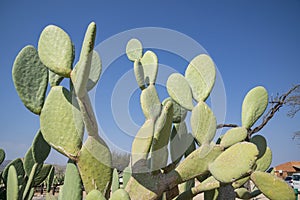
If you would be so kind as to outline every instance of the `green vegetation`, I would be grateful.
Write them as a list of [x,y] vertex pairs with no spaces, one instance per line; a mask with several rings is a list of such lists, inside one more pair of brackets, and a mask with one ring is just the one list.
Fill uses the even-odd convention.
[[[216,74],[215,66],[210,56],[202,54],[195,57],[187,67],[184,75],[176,73],[169,76],[166,86],[170,97],[160,102],[155,84],[158,71],[158,58],[153,51],[143,52],[142,43],[136,39],[129,40],[126,49],[127,56],[133,63],[137,83],[141,90],[141,108],[145,116],[145,122],[137,133],[132,145],[131,163],[124,170],[123,184],[118,183],[118,172],[112,168],[112,154],[105,142],[98,134],[98,126],[88,93],[96,84],[101,74],[101,60],[98,54],[93,50],[96,33],[96,24],[92,22],[87,29],[81,49],[79,61],[73,65],[75,48],[67,33],[59,27],[52,25],[45,27],[40,36],[37,50],[32,46],[25,46],[18,55],[13,66],[13,79],[19,96],[26,107],[32,112],[40,117],[40,129],[37,133],[32,145],[23,159],[16,159],[7,166],[1,175],[4,185],[0,193],[4,199],[31,199],[33,195],[33,188],[46,180],[48,185],[52,185],[54,179],[53,166],[43,164],[52,148],[69,158],[64,178],[64,183],[60,191],[60,199],[82,199],[82,187],[87,193],[86,199],[129,199],[133,200],[150,199],[191,199],[198,194],[204,192],[206,199],[215,199],[223,194],[228,188],[239,197],[248,199],[262,193],[272,199],[293,199],[294,192],[284,182],[265,172],[269,167],[272,155],[263,136],[252,136],[251,127],[261,117],[268,105],[268,92],[261,86],[255,87],[246,95],[242,107],[242,126],[228,130],[216,143],[213,142],[217,128],[216,118],[206,101],[214,85]],[[248,191],[243,185],[250,179],[257,185],[258,191]],[[185,117],[188,111],[192,112],[190,122],[192,133],[188,133]],[[66,88],[59,85],[62,78],[70,78],[70,87]],[[47,188],[47,199],[56,199]],[[4,152],[0,150],[0,161],[4,160]],[[83,142],[84,130],[88,133],[87,139]],[[195,179],[201,183],[195,187]],[[167,165],[170,156],[172,163]],[[46,95],[48,84],[50,92]]]

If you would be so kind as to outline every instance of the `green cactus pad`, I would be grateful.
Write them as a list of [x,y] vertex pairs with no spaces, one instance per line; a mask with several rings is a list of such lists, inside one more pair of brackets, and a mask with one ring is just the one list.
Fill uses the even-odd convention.
[[258,86],[249,91],[245,97],[242,106],[242,125],[246,128],[250,128],[259,118],[264,112],[267,107],[268,103],[268,94],[265,88],[261,86]]
[[113,171],[112,182],[112,189],[111,187],[112,193],[119,189],[120,187],[119,179],[119,175],[117,170],[115,167]]
[[187,110],[180,106],[179,104],[172,100],[173,99],[169,97],[165,99],[162,103],[162,105],[164,105],[169,101],[171,101],[173,104],[173,123],[179,123],[183,121],[184,120],[185,120],[187,114]]
[[168,144],[170,136],[172,126],[173,112],[173,103],[169,100],[163,107],[160,115],[156,121],[155,124],[154,130],[154,134],[151,151],[151,168],[152,170],[156,170],[166,166],[167,165],[168,157]]
[[33,157],[32,148],[31,146],[26,153],[24,159],[24,169],[26,173],[27,176],[29,176],[32,170],[32,168],[36,162],[35,161]]
[[163,107],[160,115],[156,121],[155,123],[154,132],[154,138],[153,145],[152,147],[154,151],[159,149],[167,145],[169,140],[171,130],[172,126],[173,108],[173,103],[170,101],[169,100]]
[[85,200],[106,200],[106,199],[103,195],[99,190],[93,190],[89,192],[86,197]]
[[[208,169],[210,164],[223,152],[223,148],[222,147],[217,145],[212,147],[210,147],[208,151],[206,145],[204,145],[199,148],[193,152],[184,160],[177,166],[175,170],[179,174],[180,178],[180,183],[181,181],[183,182],[198,176],[203,175],[208,173]],[[205,153],[201,152],[205,150]]]
[[151,84],[155,84],[156,79],[158,71],[158,61],[157,57],[155,53],[151,51],[146,51],[140,60],[141,63],[143,67],[144,74],[144,78],[145,82],[147,85]]
[[53,25],[48,25],[42,32],[39,39],[38,46],[38,53],[41,60],[48,68],[57,74],[66,77],[70,77],[71,69],[74,57],[73,46],[70,38],[67,33],[62,30],[62,29],[58,27]]
[[77,168],[76,164],[72,161],[70,159],[68,163],[67,163],[64,181],[64,189],[62,193],[62,199],[83,200],[82,199],[82,187],[80,175]]
[[245,188],[239,188],[235,190],[235,191],[237,198],[242,199],[250,199],[251,197],[251,193]]
[[71,158],[76,158],[79,151],[82,145],[82,141],[84,130],[84,126],[81,118],[81,114],[77,107],[77,103],[75,99],[72,99],[72,94],[66,89],[61,86],[56,86],[51,88],[51,89],[41,113],[40,119],[41,131],[45,140],[55,149],[61,153]]
[[255,170],[257,171],[261,171],[263,172],[267,170],[270,166],[272,162],[272,152],[270,148],[268,146],[263,156],[260,157],[256,162],[256,166]]
[[102,70],[102,63],[99,54],[95,51],[93,51],[92,59],[88,82],[87,83],[87,91],[89,91],[94,88],[94,87],[97,83],[99,81]]
[[2,149],[0,149],[0,165],[5,159],[5,151]]
[[257,135],[253,136],[250,140],[250,142],[254,143],[257,147],[259,151],[259,153],[258,158],[262,157],[264,155],[267,148],[267,142],[264,136],[260,135]]
[[17,172],[14,166],[13,165],[9,167],[7,181],[7,192],[6,190],[7,198],[9,200],[18,200],[19,198],[19,194],[18,181]]
[[43,64],[40,60],[38,54],[36,50],[33,46],[25,46],[20,52],[17,56],[14,63],[12,71],[13,80],[14,84],[19,96],[26,107],[32,112],[39,115],[43,106],[48,82],[48,70]]
[[192,110],[194,106],[193,105],[192,92],[190,87],[189,84],[185,78],[185,77],[178,73],[174,73],[170,75],[167,81],[166,85],[168,93],[173,100],[181,106],[187,110]]
[[186,139],[185,140],[187,145],[189,145],[188,149],[186,150],[184,156],[185,154],[185,158],[186,157],[196,149],[195,141],[194,138],[191,133],[190,133],[186,135]]
[[254,165],[258,155],[258,150],[254,144],[247,142],[242,142],[234,145],[229,148],[222,153],[209,167],[210,172],[215,178],[221,182],[225,183],[229,183],[234,181],[240,178],[250,172],[253,165]]
[[200,101],[197,105],[193,108],[190,120],[193,135],[197,141],[201,144],[208,143],[210,143],[214,137],[216,132],[216,119],[213,113],[210,108],[209,108],[205,102]]
[[248,180],[249,182],[250,176],[245,176],[247,177],[244,177],[233,182],[232,183],[233,188],[239,188],[244,185]]
[[[88,27],[85,36],[82,46],[82,47],[79,60],[71,74],[71,77],[76,94],[78,97],[82,97],[86,94],[87,90],[86,90],[91,68],[92,59],[93,55],[94,42],[96,34],[96,25],[93,21]],[[74,73],[76,74],[74,77]]]
[[148,120],[147,120],[139,130],[134,139],[132,143],[132,159],[131,161],[133,166],[139,161],[145,162],[147,160],[148,154],[150,150],[152,144],[154,131],[154,121],[150,119]]
[[186,143],[186,135],[188,135],[187,127],[185,122],[183,121],[184,122],[174,124],[174,125],[171,132],[170,139],[170,149],[171,161],[176,163],[180,161],[185,152],[188,148],[189,146],[190,145]]
[[32,148],[32,152],[34,161],[38,163],[40,163],[44,162],[47,158],[50,152],[51,148],[51,146],[45,141],[43,136],[40,130],[39,130],[36,135],[33,141]]
[[129,60],[134,61],[141,58],[142,56],[142,50],[143,50],[141,42],[137,39],[134,38],[134,39],[129,40],[126,47],[126,53]]
[[214,64],[212,60],[208,55],[204,54],[200,54],[193,59],[188,66],[185,72],[185,76],[190,85],[191,89],[192,89],[193,97],[196,101],[205,101],[209,95],[213,87],[215,80],[216,76],[216,72]]
[[204,194],[204,199],[207,200],[218,200],[219,193],[218,189],[212,189],[214,190],[205,191]]
[[154,85],[150,85],[150,86],[143,90],[141,94],[140,99],[142,110],[147,120],[148,119],[156,119],[159,115],[161,111],[161,105],[156,89]]
[[89,192],[95,189],[99,190],[105,196],[109,192],[110,188],[111,178],[112,174],[111,163],[111,154],[106,144],[100,138],[96,138],[89,136],[88,137],[80,152],[77,163],[80,174],[86,191]]
[[130,200],[130,197],[128,193],[123,189],[118,189],[118,190],[112,193],[110,200]]
[[25,175],[25,173],[22,160],[19,158],[18,158],[14,160],[7,164],[7,165],[4,169],[2,173],[2,176],[4,183],[7,183],[7,180],[9,168],[10,166],[14,166],[15,170],[16,169],[18,176],[19,181],[21,184],[21,181]]
[[56,86],[58,86],[60,84],[64,77],[61,76],[55,73],[50,70],[48,70],[49,77],[48,80],[49,78],[49,83],[51,87]]
[[195,181],[196,180],[192,179],[190,180],[189,180],[183,183],[178,185],[179,192],[180,194],[187,191],[191,190],[195,185]]
[[37,173],[38,170],[41,169],[42,164],[35,163],[32,168],[29,177],[28,175],[28,179],[24,190],[22,199],[29,199],[28,196],[29,198],[31,191],[32,186],[33,188],[33,182],[34,178]]
[[53,167],[53,166],[48,164],[44,164],[41,169],[37,172],[33,180],[33,186],[39,186],[48,176],[50,172]]
[[135,60],[134,63],[134,72],[137,83],[141,90],[145,89],[145,83],[144,74],[144,70],[142,65],[140,61],[141,60]]
[[55,173],[55,169],[54,166],[52,166],[48,175],[46,182],[46,192],[49,193],[50,193],[52,185],[53,185],[54,177]]
[[268,173],[256,171],[251,174],[251,179],[260,191],[268,198],[274,200],[289,200],[296,199],[295,196],[293,189],[282,179]]
[[247,135],[247,129],[243,127],[236,127],[238,128],[233,128],[227,131],[222,138],[220,144],[221,145],[225,148],[226,148],[233,145],[246,139]]
[[132,172],[131,167],[127,166],[129,167],[126,167],[123,171],[123,188],[125,188],[131,176]]

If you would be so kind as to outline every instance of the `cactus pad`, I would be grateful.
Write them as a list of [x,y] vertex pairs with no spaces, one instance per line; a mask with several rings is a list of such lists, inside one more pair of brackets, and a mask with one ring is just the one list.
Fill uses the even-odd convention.
[[209,108],[205,102],[200,101],[197,105],[197,106],[193,108],[190,121],[193,135],[197,141],[201,144],[208,143],[210,143],[213,138],[214,138],[216,131],[216,119],[213,113],[210,108]]
[[261,171],[263,172],[267,170],[270,166],[272,162],[272,152],[270,148],[268,147],[267,147],[265,152],[264,155],[259,158],[256,162],[256,166],[255,170],[257,171]]
[[267,148],[267,142],[264,136],[260,135],[257,135],[253,136],[250,140],[250,142],[254,143],[257,147],[259,151],[259,153],[258,158],[262,157],[264,155]]
[[12,73],[14,84],[19,96],[26,107],[32,112],[39,115],[43,106],[48,82],[48,70],[43,64],[40,60],[38,54],[36,50],[33,46],[25,46],[20,52],[17,56],[14,63]]
[[[186,181],[197,176],[203,175],[208,173],[208,169],[210,164],[222,153],[223,149],[221,146],[218,146],[210,147],[207,152],[207,148],[205,144],[190,154],[185,160],[178,165],[175,170],[179,175],[182,182]],[[203,154],[202,151],[206,151]],[[204,156],[198,156],[202,154]]]
[[173,123],[179,123],[183,121],[184,120],[185,120],[187,114],[187,110],[180,106],[179,104],[172,100],[173,99],[169,97],[165,99],[162,103],[162,105],[164,105],[169,101],[171,101],[173,104]]
[[13,165],[9,167],[7,181],[7,192],[6,190],[7,195],[7,199],[10,200],[18,200],[19,198],[19,193],[17,172],[14,166]]
[[49,77],[48,80],[49,78],[49,83],[51,87],[56,86],[58,86],[60,84],[64,77],[61,76],[55,73],[50,70],[48,70]]
[[123,189],[119,189],[113,193],[112,194],[111,198],[109,199],[112,200],[130,200],[130,197],[128,193]]
[[191,89],[192,89],[193,97],[196,101],[205,101],[209,95],[211,91],[215,81],[216,76],[216,72],[214,64],[212,60],[208,55],[204,54],[200,54],[193,59],[188,66],[185,72],[185,76],[190,85]]
[[237,196],[237,198],[242,199],[250,199],[251,197],[251,193],[245,188],[239,188],[235,190],[235,192]]
[[178,73],[174,73],[169,76],[169,77],[166,85],[168,93],[173,100],[179,104],[179,105],[188,110],[192,110],[194,106],[193,105],[192,92],[190,87],[189,84],[185,78],[185,77]]
[[186,140],[187,135],[188,135],[186,123],[184,122],[180,122],[182,123],[177,123],[173,126],[170,137],[170,149],[171,161],[176,163],[180,161],[185,152],[189,147],[189,145]]
[[79,154],[77,163],[82,180],[86,191],[89,192],[95,189],[99,190],[104,196],[109,192],[110,188],[111,178],[112,174],[111,163],[111,154],[106,144],[100,138],[96,138],[89,136],[88,137]]
[[32,148],[31,146],[26,153],[24,159],[24,169],[26,173],[27,176],[29,176],[31,172],[32,168],[36,162],[35,161],[33,157]]
[[168,155],[168,144],[172,126],[173,110],[173,105],[171,101],[170,101],[163,106],[162,111],[155,123],[154,132],[154,136],[152,144],[151,155],[152,162],[151,163],[151,170],[155,169],[156,170],[160,168],[164,167],[167,165]]
[[148,154],[150,150],[152,144],[154,131],[154,121],[150,119],[148,120],[147,120],[139,130],[135,137],[132,144],[132,165],[134,165],[139,161],[145,162],[147,160]]
[[123,171],[123,188],[125,188],[131,176],[132,172],[131,167],[126,167]]
[[243,127],[236,127],[238,128],[233,128],[227,131],[222,138],[220,144],[222,146],[225,148],[226,148],[235,144],[235,143],[240,142],[246,139],[247,135],[247,129]]
[[274,200],[290,200],[295,199],[295,195],[293,189],[286,183],[280,178],[275,176],[268,173],[256,171],[251,174],[251,179],[260,191],[268,198]]
[[76,164],[69,160],[69,162],[67,163],[64,181],[64,189],[62,192],[62,199],[83,200],[82,199],[82,188],[80,175],[77,168]]
[[95,51],[93,51],[92,59],[91,63],[91,67],[89,75],[89,78],[87,84],[87,91],[90,91],[97,83],[100,78],[100,77],[102,70],[102,63],[99,54]]
[[143,67],[139,59],[137,60],[135,60],[134,63],[134,72],[137,83],[141,90],[143,90],[145,87],[144,71]]
[[158,71],[158,61],[157,57],[155,53],[151,51],[146,51],[145,53],[140,60],[141,63],[143,67],[144,74],[144,78],[145,82],[147,85],[151,84],[155,84],[156,79]]
[[33,180],[33,186],[39,186],[48,176],[50,172],[53,167],[53,166],[48,164],[44,164],[41,169],[37,171]]
[[50,70],[64,77],[70,77],[71,69],[74,58],[73,46],[70,38],[67,33],[62,30],[62,29],[58,27],[53,25],[48,25],[42,32],[39,39],[38,46],[38,53],[41,60]]
[[150,86],[143,90],[140,97],[141,106],[146,119],[156,119],[159,115],[161,111],[161,104],[156,90],[154,85],[150,85]]
[[267,107],[268,103],[268,94],[265,88],[261,86],[258,86],[249,91],[245,97],[242,106],[242,125],[246,128],[250,128],[259,118],[264,112]]
[[168,143],[171,130],[172,126],[173,109],[173,105],[171,101],[170,101],[163,106],[160,116],[158,118],[155,123],[154,133],[153,150],[156,150],[161,148],[167,145]]
[[129,60],[134,61],[141,58],[142,56],[142,50],[143,50],[141,42],[137,39],[132,39],[128,41],[126,48],[126,53]]
[[[22,160],[19,158],[18,158],[14,160],[9,163],[8,164],[4,169],[2,173],[2,176],[4,183],[8,183],[7,182],[8,173],[10,166],[14,166],[14,167],[17,172],[19,181],[21,178],[22,180],[25,175],[25,173]],[[21,182],[20,180],[19,182]]]
[[112,193],[116,191],[116,190],[120,188],[119,177],[119,176],[118,172],[116,168],[115,167],[113,171],[112,182],[112,189],[111,187]]
[[226,150],[218,157],[216,159],[209,167],[210,172],[215,178],[221,182],[225,183],[229,183],[234,181],[249,173],[257,158],[259,152],[254,144],[247,142],[241,142],[243,143],[238,143],[232,146]]
[[51,146],[45,141],[43,136],[40,130],[39,130],[36,135],[33,141],[32,148],[32,153],[34,161],[38,163],[41,163],[45,161],[49,154],[51,149]]
[[81,114],[76,105],[77,101],[73,98],[72,100],[72,94],[66,89],[61,86],[56,86],[51,88],[50,92],[47,98],[40,117],[41,131],[45,140],[55,149],[65,155],[72,159],[76,158],[79,151],[82,145],[82,141],[84,129],[83,123],[81,118]]
[[106,199],[103,195],[99,190],[93,190],[89,192],[86,197],[85,200],[106,200]]
[[76,94],[78,97],[82,97],[86,94],[87,90],[86,89],[90,74],[93,55],[94,42],[96,34],[96,25],[93,21],[88,27],[86,32],[82,46],[82,47],[79,60],[71,74],[71,77]]
[[1,164],[5,159],[5,151],[2,149],[0,149],[0,166]]

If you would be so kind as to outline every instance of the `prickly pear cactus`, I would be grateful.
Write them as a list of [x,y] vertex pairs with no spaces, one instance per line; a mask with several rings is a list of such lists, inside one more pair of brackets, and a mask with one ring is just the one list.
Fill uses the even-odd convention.
[[[149,76],[148,83],[145,77],[149,74],[143,67],[143,52],[141,43],[136,39],[131,39],[127,45],[126,52],[129,59],[134,62],[134,71],[138,85],[142,89],[141,100],[141,106],[145,116],[145,123],[138,132],[132,144],[132,161],[131,166],[133,170],[128,183],[126,178],[125,188],[131,199],[158,199],[162,198],[173,199],[191,199],[200,193],[204,192],[207,199],[227,198],[229,189],[231,197],[252,198],[265,191],[270,196],[267,189],[260,186],[262,190],[249,191],[242,187],[250,178],[259,185],[256,173],[267,171],[272,159],[272,152],[267,146],[266,141],[260,136],[251,137],[249,130],[265,111],[268,103],[268,95],[266,90],[260,86],[253,89],[246,95],[242,107],[242,126],[230,129],[215,144],[214,139],[217,127],[217,122],[212,110],[205,102],[213,88],[216,76],[215,66],[211,58],[205,54],[196,56],[187,67],[184,75],[177,73],[171,74],[166,83],[167,90],[170,96],[159,106],[159,98]],[[190,125],[193,134],[188,134],[185,121],[186,112],[191,110]],[[165,106],[172,101],[173,112],[172,117],[166,117]],[[168,152],[168,146],[172,163],[165,167],[160,167]],[[195,186],[188,184],[196,178],[202,181],[199,185]],[[160,159],[156,158],[156,154],[151,154],[154,150],[159,152]],[[165,130],[163,135],[158,134],[160,129]],[[151,58],[152,62],[156,64],[157,58]],[[286,191],[289,197],[293,195],[291,191]],[[165,139],[170,136],[169,145]],[[195,100],[198,105],[193,105]],[[269,177],[267,181],[273,181]],[[180,183],[180,189],[177,188]],[[199,145],[198,149],[195,144]]]
[[5,157],[5,151],[2,149],[0,149],[0,164],[4,161]]
[[[126,200],[167,199],[191,199],[203,191],[205,198],[213,199],[225,198],[227,191],[239,198],[252,198],[263,192],[269,199],[294,199],[294,194],[291,188],[283,181],[265,172],[272,162],[272,153],[264,137],[258,135],[252,136],[251,128],[263,114],[268,104],[268,93],[264,87],[258,86],[249,91],[245,97],[242,105],[241,126],[229,130],[214,143],[217,126],[217,120],[212,110],[206,102],[213,88],[216,77],[215,64],[208,54],[201,54],[192,59],[184,74],[176,73],[170,75],[166,83],[167,92],[170,96],[161,103],[155,84],[158,72],[159,63],[156,53],[150,50],[144,53],[142,43],[137,39],[131,39],[126,46],[126,53],[129,60],[133,62],[134,74],[138,85],[141,90],[140,105],[145,117],[144,123],[136,134],[132,144],[132,155],[130,165],[124,170],[123,185],[120,185],[117,172],[113,176],[111,152],[103,139],[98,135],[99,131],[95,114],[89,98],[88,92],[94,88],[100,77],[102,68],[100,56],[93,50],[97,30],[94,21],[87,28],[80,52],[79,59],[73,67],[75,48],[68,34],[62,29],[53,25],[47,26],[40,34],[37,51],[34,46],[27,46],[20,51],[15,60],[12,72],[15,86],[20,99],[29,110],[40,117],[40,127],[31,146],[23,159],[17,159],[11,162],[1,174],[7,193],[7,199],[32,199],[34,192],[34,188],[48,178],[48,185],[53,182],[54,166],[43,164],[52,148],[69,158],[67,166],[65,182],[59,195],[59,199],[82,199],[82,187],[87,193],[86,199],[122,199]],[[258,189],[250,192],[242,186],[251,179]],[[70,88],[59,85],[63,78],[70,79]],[[0,149],[0,163],[4,160],[5,152]],[[186,122],[187,111],[191,111],[189,126]],[[51,189],[47,188],[47,199],[55,198],[49,194]],[[195,179],[201,180],[199,185],[194,185]],[[86,131],[88,137],[83,137]]]

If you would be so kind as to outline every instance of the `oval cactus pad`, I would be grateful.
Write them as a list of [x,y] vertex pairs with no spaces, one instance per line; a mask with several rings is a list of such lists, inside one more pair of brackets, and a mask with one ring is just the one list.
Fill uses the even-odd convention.
[[215,81],[216,76],[216,72],[214,63],[210,57],[208,55],[204,54],[200,54],[193,59],[188,66],[185,72],[185,76],[191,87],[194,99],[197,101],[205,101],[209,95],[211,91]]
[[255,145],[251,143],[247,142],[241,142],[243,143],[238,143],[232,146],[223,152],[209,167],[210,172],[215,178],[221,182],[225,183],[229,183],[234,181],[249,173],[256,160],[258,155],[258,151]]
[[242,106],[242,126],[249,128],[255,123],[264,112],[267,107],[268,103],[268,94],[265,88],[261,86],[258,86],[249,91],[245,97]]
[[51,89],[47,98],[44,106],[41,113],[40,119],[41,131],[45,140],[55,149],[70,158],[76,157],[82,145],[82,140],[84,131],[84,127],[83,122],[81,118],[81,114],[77,106],[77,101],[73,98],[72,100],[72,94],[68,90],[61,86],[55,86],[51,88]]
[[33,46],[25,46],[20,52],[17,56],[14,63],[12,73],[14,84],[19,96],[26,107],[32,112],[39,115],[43,106],[47,87],[48,81],[48,70],[40,60],[38,54],[36,50]]
[[73,61],[74,60],[73,47],[71,40],[67,33],[59,27],[52,25],[48,25],[42,32],[39,39],[38,46],[38,53],[40,58],[45,65],[52,71],[64,77],[70,77],[70,74]]

